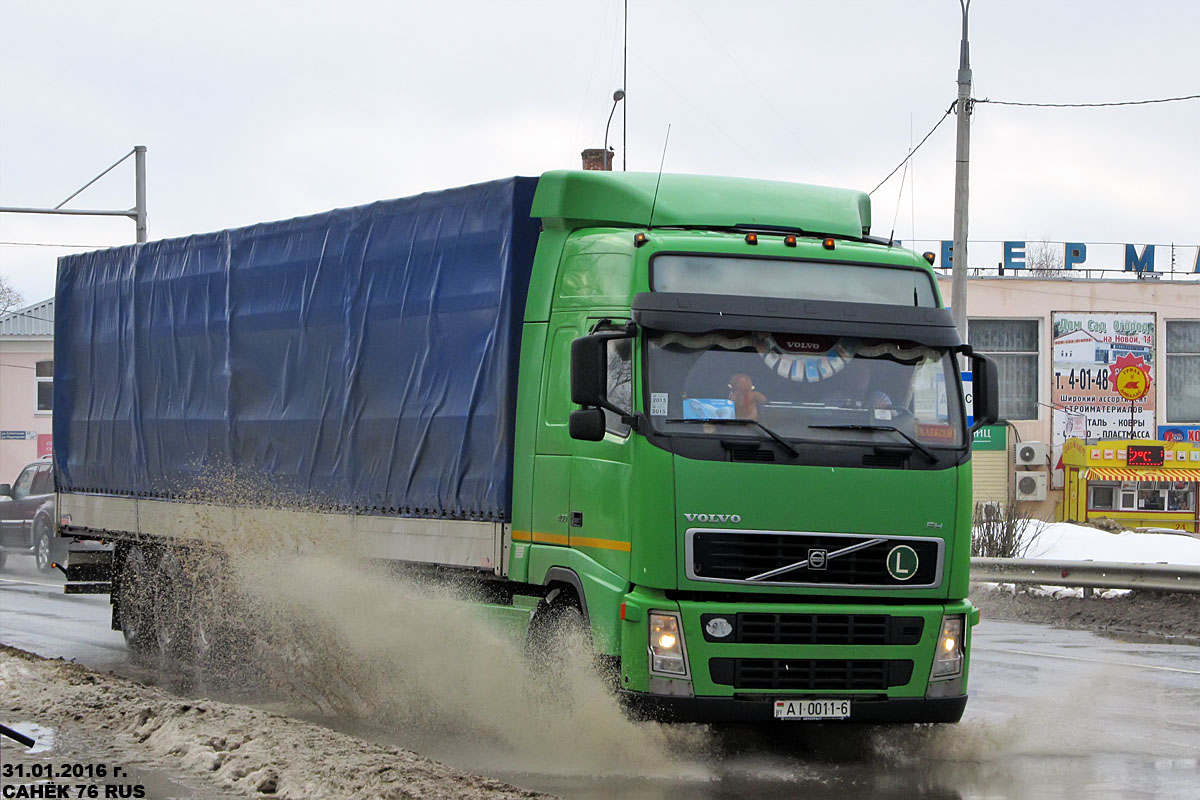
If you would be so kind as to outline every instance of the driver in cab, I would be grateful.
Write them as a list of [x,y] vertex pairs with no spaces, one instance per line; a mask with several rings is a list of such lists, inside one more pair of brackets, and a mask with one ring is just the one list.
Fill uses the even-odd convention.
[[869,361],[859,358],[852,359],[842,373],[838,389],[826,399],[825,405],[855,409],[885,409],[893,406],[891,398],[883,391],[871,388],[871,370]]

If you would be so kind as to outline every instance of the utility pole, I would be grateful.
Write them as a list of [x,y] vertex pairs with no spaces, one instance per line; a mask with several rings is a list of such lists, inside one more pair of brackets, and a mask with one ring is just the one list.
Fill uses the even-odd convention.
[[969,265],[967,250],[968,224],[970,126],[972,75],[969,59],[968,26],[968,15],[970,0],[959,0],[962,11],[962,27],[960,47],[960,59],[957,77],[958,95],[956,108],[957,118],[956,159],[953,234],[951,307],[955,324],[964,342],[967,338],[967,273]]

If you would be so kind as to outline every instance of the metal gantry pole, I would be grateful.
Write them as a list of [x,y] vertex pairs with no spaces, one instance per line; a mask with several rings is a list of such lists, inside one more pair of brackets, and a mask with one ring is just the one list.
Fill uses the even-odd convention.
[[967,341],[967,321],[968,221],[970,132],[972,72],[970,68],[968,34],[968,13],[970,0],[959,0],[962,11],[962,28],[958,74],[957,125],[952,265],[952,281],[951,304],[955,324],[963,341]]
[[135,159],[135,207],[134,205],[136,232],[136,241],[140,243],[147,241],[148,228],[147,222],[146,185],[146,146],[139,145],[134,147]]

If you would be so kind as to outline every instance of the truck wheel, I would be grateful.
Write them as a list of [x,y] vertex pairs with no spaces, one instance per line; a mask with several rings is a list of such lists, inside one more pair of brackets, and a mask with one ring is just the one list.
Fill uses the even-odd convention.
[[167,659],[176,660],[188,660],[192,657],[191,648],[193,625],[191,606],[191,585],[179,555],[174,549],[164,549],[158,559],[153,597],[153,630],[159,653]]
[[153,611],[153,590],[152,583],[154,576],[146,552],[140,546],[132,546],[127,552],[121,566],[118,583],[119,591],[118,619],[127,647],[136,657],[143,658],[149,655],[155,642],[152,629]]
[[581,605],[571,590],[554,589],[538,606],[531,621],[526,643],[526,654],[536,667],[557,670],[564,668],[572,651],[583,646],[590,647],[590,629],[581,609]]
[[52,535],[49,523],[44,517],[39,517],[34,523],[35,558],[37,569],[44,574],[53,571]]

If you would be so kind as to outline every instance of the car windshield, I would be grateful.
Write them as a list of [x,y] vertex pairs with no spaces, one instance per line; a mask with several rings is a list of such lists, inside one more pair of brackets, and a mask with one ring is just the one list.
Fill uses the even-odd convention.
[[[739,426],[746,436],[764,437],[760,425],[783,438],[808,442],[903,443],[922,449],[960,446],[965,439],[953,353],[909,342],[864,338],[743,331],[726,331],[695,335],[667,331],[648,334],[647,375],[649,420],[658,432],[727,437]],[[758,425],[702,424],[703,420],[751,420]]]

